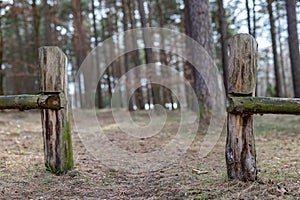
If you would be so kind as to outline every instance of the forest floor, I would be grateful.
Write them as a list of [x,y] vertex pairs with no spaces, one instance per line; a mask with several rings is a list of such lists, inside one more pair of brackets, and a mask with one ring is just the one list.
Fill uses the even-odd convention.
[[[226,167],[224,155],[226,136],[224,131],[212,151],[205,158],[199,158],[199,145],[204,134],[199,133],[187,151],[176,161],[154,172],[132,173],[112,169],[98,161],[91,155],[87,151],[80,139],[77,131],[73,130],[73,141],[75,169],[62,176],[54,175],[46,171],[44,165],[43,146],[42,142],[40,116],[39,112],[33,111],[18,112],[14,111],[2,111],[0,115],[0,199],[300,199],[300,116],[285,116],[273,115],[255,116],[255,130],[258,176],[258,181],[246,183],[227,179]],[[112,126],[113,120],[110,110],[101,110],[97,115],[109,138],[122,148],[131,150],[132,145],[130,140],[124,139],[117,126]],[[167,132],[162,139],[145,140],[141,141],[135,151],[149,151],[171,138],[174,124],[170,123],[165,126]],[[143,121],[144,113],[136,113],[135,116]],[[88,118],[91,113],[87,113],[86,121]],[[171,116],[175,113],[169,112]]]

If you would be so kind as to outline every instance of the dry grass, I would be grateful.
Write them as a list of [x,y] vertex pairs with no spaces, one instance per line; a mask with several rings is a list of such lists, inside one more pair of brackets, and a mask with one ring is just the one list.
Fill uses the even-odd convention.
[[[43,156],[40,117],[39,112],[0,112],[0,142],[0,199],[300,199],[300,116],[255,116],[257,161],[259,172],[257,181],[247,183],[227,180],[224,152],[225,146],[225,136],[224,132],[213,150],[206,158],[199,159],[198,154],[198,148],[201,141],[201,133],[185,154],[178,160],[172,164],[158,171],[146,173],[132,174],[114,170],[103,165],[87,153],[76,132],[73,134],[75,169],[67,174],[62,176],[53,175],[47,172],[43,164]],[[119,145],[127,146],[130,141],[124,142],[122,133],[120,133],[117,127],[112,125],[113,121],[109,111],[102,111],[98,113],[99,119],[106,127],[106,132],[111,133],[110,137]],[[154,139],[135,151],[148,151],[159,146],[160,139]],[[170,133],[176,124],[171,119],[170,124],[165,127]],[[140,113],[134,117],[142,119],[144,115]],[[193,173],[193,168],[205,173]],[[171,133],[166,136],[172,137]],[[164,136],[164,140],[169,138]]]

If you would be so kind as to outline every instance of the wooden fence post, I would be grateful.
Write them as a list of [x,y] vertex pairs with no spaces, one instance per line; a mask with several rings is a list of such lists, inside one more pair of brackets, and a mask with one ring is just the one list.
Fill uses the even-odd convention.
[[[256,157],[255,144],[253,132],[253,116],[250,114],[228,113],[226,151],[226,160],[228,177],[231,179],[236,179],[244,181],[255,181],[257,176],[256,161]],[[247,34],[238,34],[231,39],[229,46],[230,51],[229,66],[228,95],[229,97],[238,96],[255,96],[256,80],[257,50],[257,43],[251,35]]]
[[41,110],[42,130],[44,146],[45,163],[47,170],[57,174],[61,174],[73,168],[73,155],[72,151],[71,128],[71,122],[67,91],[67,56],[57,47],[42,47],[39,49],[40,77],[40,92],[45,94],[50,93],[56,93],[60,95],[60,101],[65,101],[61,110],[43,109]]

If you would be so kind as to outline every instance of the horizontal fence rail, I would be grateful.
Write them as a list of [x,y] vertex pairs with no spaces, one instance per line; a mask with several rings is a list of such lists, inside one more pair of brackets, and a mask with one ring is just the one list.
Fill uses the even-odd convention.
[[18,109],[22,111],[24,110],[37,109],[49,109],[58,110],[64,108],[66,103],[65,104],[65,99],[63,93],[59,93],[55,94],[39,94],[33,95],[29,94],[15,95],[0,96],[0,109]]
[[227,112],[237,114],[291,114],[300,115],[300,99],[298,98],[280,98],[258,97],[228,97],[227,100]]

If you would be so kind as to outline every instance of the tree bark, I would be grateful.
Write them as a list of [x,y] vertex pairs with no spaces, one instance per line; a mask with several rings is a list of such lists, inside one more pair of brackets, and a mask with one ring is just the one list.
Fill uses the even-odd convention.
[[[120,85],[124,83],[120,83],[120,79],[121,77],[124,73],[124,66],[122,58],[117,55],[121,55],[120,42],[120,38],[118,34],[116,36],[116,43],[117,57],[118,57],[116,61],[116,71],[117,69],[116,78],[116,83],[117,81],[119,85],[118,90],[120,99],[119,100],[121,109],[122,108],[124,107],[123,103],[123,92]],[[114,14],[115,20],[114,29],[116,33],[119,33],[119,29],[118,20],[119,22],[118,15],[118,7],[116,2],[114,2],[114,8],[116,11]]]
[[[25,59],[25,53],[24,48],[20,48],[18,49],[17,50],[18,54],[17,58],[16,56],[14,62],[12,65],[12,70],[14,74],[15,75],[19,73],[22,73],[27,70],[25,69],[27,68],[25,65],[24,69],[19,67],[20,63],[23,63]],[[19,22],[17,18],[15,18],[13,23],[14,25],[16,36],[17,42],[17,46],[22,47],[24,44],[24,42],[21,35]],[[23,93],[23,88],[22,90],[23,85],[22,84],[18,79],[14,79],[13,84],[13,93],[15,94],[19,94]]]
[[287,21],[288,25],[288,29],[289,37],[288,35],[289,46],[290,58],[292,71],[293,83],[294,91],[294,95],[296,98],[300,98],[300,60],[299,47],[299,43],[297,25],[296,4],[296,0],[286,0]]
[[[76,65],[77,65],[76,69],[78,70],[79,68],[86,56],[88,51],[88,45],[84,28],[82,20],[80,2],[80,0],[72,0],[72,5],[74,20],[74,29],[75,27],[74,36],[74,42],[76,61]],[[83,87],[85,88],[85,92],[83,94],[82,88],[83,88],[81,84],[82,80],[78,81],[79,85],[77,87],[79,95],[80,105],[82,107],[91,107],[85,103],[91,102],[86,100],[86,97],[89,97],[89,95],[83,95],[87,93],[88,93],[90,88]],[[85,84],[86,81],[88,81],[87,74],[84,74],[83,81],[85,86],[91,84]],[[82,79],[82,76],[77,78]]]
[[[4,43],[3,39],[2,24],[2,16],[0,19],[0,28],[1,26],[0,31],[0,95],[3,95],[4,94],[3,81],[3,71],[2,67],[3,61],[3,45],[4,47],[3,41]],[[0,1],[0,8],[2,5],[2,1]]]
[[[152,49],[148,48],[146,48],[146,46],[149,46],[151,42],[151,37],[147,32],[143,31],[143,38],[145,46],[145,53],[146,64],[152,63],[152,53],[153,55]],[[141,23],[141,27],[144,28],[148,27],[145,13],[144,6],[144,0],[138,0],[139,13],[141,18],[140,17]]]
[[[108,88],[108,93],[110,99],[112,96],[112,90],[110,78],[111,74],[110,72],[110,68],[107,68],[106,71],[107,79],[106,77]],[[102,19],[101,22],[101,33],[102,41],[103,41],[107,38],[106,33],[106,29],[104,28],[106,28],[104,23],[104,19]],[[105,49],[104,52],[105,63],[107,63],[107,57],[108,59],[107,52],[109,52],[109,50],[107,49]],[[102,2],[101,0],[100,5],[101,7]],[[101,8],[102,10],[102,7]],[[100,81],[101,83],[101,80]]]
[[[95,0],[92,0],[92,6],[93,24],[93,33],[95,40],[95,46],[97,52],[98,40],[98,33],[96,20],[95,7]],[[97,86],[97,91],[96,95],[97,103],[98,108],[103,108],[102,87],[101,89],[101,80],[99,80],[99,82]],[[98,53],[96,53],[96,60],[95,60],[97,68],[97,74],[100,74],[99,67],[99,60]]]
[[[30,70],[29,64],[30,66],[31,61],[33,61],[31,56],[29,56],[30,48],[30,43],[28,25],[28,21],[29,15],[28,17],[27,9],[25,5],[26,5],[24,1],[25,0],[20,0],[20,2],[22,6],[22,11],[21,11],[23,22],[23,32],[22,36],[24,39],[24,44],[23,48],[26,53],[26,56],[24,56],[23,65],[23,69],[25,73],[29,73],[30,72],[29,68]],[[28,84],[28,82],[27,82],[23,84],[24,88],[30,88]]]
[[42,45],[49,46],[54,45],[53,31],[51,27],[51,19],[50,6],[47,2],[47,0],[43,0],[42,5],[43,9],[43,15],[44,19],[43,26],[44,29],[43,34],[44,36]]
[[247,14],[247,19],[248,33],[252,35],[251,22],[251,17],[249,4],[249,0],[246,0],[245,2]]
[[[145,50],[144,48],[145,54],[145,63],[148,64],[152,63],[153,61],[153,53],[151,48],[147,48],[147,46],[151,46],[152,41],[151,38],[152,36],[146,31],[142,31],[144,46],[145,44]],[[141,26],[143,28],[149,27],[149,18],[148,20],[148,24],[147,21],[144,6],[144,0],[138,0],[138,8],[140,16]],[[147,102],[150,109],[151,99],[151,92],[149,91],[152,87],[149,86],[149,83],[147,83],[146,87],[147,93]],[[149,72],[145,72],[147,73],[148,82],[151,79],[152,72],[150,70],[150,74]]]
[[[113,61],[110,66],[107,70],[108,80],[107,78],[109,89],[109,93],[110,99],[112,96],[112,88],[115,87],[115,81],[117,77],[117,66],[118,68],[116,61]],[[113,16],[111,12],[108,13],[108,17],[106,20],[106,26],[108,33],[108,37],[112,37],[113,35],[113,26],[112,28],[113,20]],[[115,46],[113,42],[112,42],[109,51],[108,49],[108,54],[106,54],[106,57],[109,59],[115,57]],[[109,7],[109,4],[105,4],[108,9],[112,9]]]
[[256,37],[256,9],[255,11],[256,5],[256,0],[253,0],[253,24],[252,35],[255,39]]
[[[173,106],[173,99],[171,91],[168,88],[160,86],[159,89],[159,91],[155,94],[157,97],[156,103],[158,103],[160,100],[161,105],[165,107],[166,103],[172,103]],[[161,31],[160,34],[160,44],[162,48],[160,51],[159,56],[160,54],[160,61],[165,67],[167,64],[167,56],[164,49],[165,49],[165,36],[163,31]],[[156,0],[156,6],[158,14],[159,20],[159,24],[160,28],[163,28],[164,26],[164,21],[162,7],[161,8],[162,3],[161,0]],[[168,81],[168,77],[170,76],[168,70],[166,73],[163,69],[161,72],[162,74],[162,78],[167,81]]]
[[282,27],[281,26],[281,20],[279,4],[277,1],[276,8],[277,13],[278,27],[278,35],[279,51],[280,63],[282,78],[283,94],[284,97],[287,97],[287,90],[286,79],[285,70],[284,61],[283,50],[283,46],[281,38]]
[[34,56],[33,56],[37,61],[38,55],[38,49],[40,46],[40,33],[39,29],[40,25],[40,14],[39,16],[36,4],[36,0],[33,0],[32,3],[32,9],[33,21],[34,37],[34,51],[32,52]]
[[[135,8],[135,2],[133,1],[127,1],[128,9],[129,16],[130,22],[132,29],[135,29],[137,23],[134,12]],[[143,92],[142,88],[137,88],[135,92],[134,98],[137,109],[144,109],[144,103]],[[133,52],[136,54],[132,57],[133,61],[131,62],[133,62],[135,66],[139,66],[141,63],[140,59],[140,55],[139,50],[137,50]],[[137,37],[134,32],[132,35],[132,44],[137,48],[138,46],[137,41]],[[139,83],[140,82],[138,73],[137,73],[134,81],[135,83]]]
[[[131,91],[133,79],[132,81],[133,76],[132,78],[129,74],[129,72],[126,77],[125,83],[126,89],[125,94],[126,98],[128,101],[128,109],[129,111],[133,111],[134,110],[133,108],[134,104],[133,101],[134,101],[132,97],[130,99],[129,94]],[[129,30],[128,15],[129,15],[128,11],[128,7],[125,0],[122,0],[122,8],[123,18],[122,23],[123,21],[123,27],[124,31],[125,31]],[[124,56],[124,66],[125,72],[126,74],[129,70],[130,60],[130,53],[126,53]],[[128,49],[130,44],[130,40],[129,42],[124,36],[124,43],[125,49]]]
[[[191,27],[188,25],[191,24],[190,19],[191,21],[189,14],[190,16],[189,9],[189,0],[185,0],[184,3],[185,7],[184,12],[184,26],[186,34],[190,36],[191,34]],[[186,81],[188,81],[191,86],[194,86],[193,67],[189,62],[185,62],[184,67],[184,77]],[[186,100],[188,108],[192,108],[193,107],[195,103],[191,97],[190,92],[187,86],[185,86],[186,93],[185,91]],[[189,52],[187,53],[191,54],[191,52]],[[190,50],[188,49],[187,49],[188,51]]]
[[[211,19],[210,15],[209,2],[208,0],[185,0],[185,4],[187,11],[187,16],[188,18],[186,26],[187,26],[187,33],[190,37],[199,42],[206,51],[212,58],[214,55],[214,51],[212,39]],[[199,73],[195,67],[193,69],[194,85],[194,89],[198,99],[199,109],[200,113],[200,118],[204,119],[209,116],[209,110],[211,106],[210,98],[209,97],[209,93],[204,80]],[[195,55],[191,54],[194,59],[199,55]]]
[[276,83],[276,95],[279,97],[283,97],[282,86],[281,82],[280,69],[278,59],[277,47],[276,34],[275,23],[274,19],[273,12],[272,4],[273,0],[268,0],[268,8],[270,24],[270,32],[272,40],[272,48],[273,54],[274,68]]
[[268,88],[269,88],[271,84],[270,85],[270,81],[269,78],[270,80],[269,76],[270,66],[271,68],[269,60],[269,55],[268,57],[269,52],[267,50],[266,56],[267,54],[266,59],[266,64],[267,62],[266,67],[266,73],[265,71],[266,75],[266,89],[265,94],[266,92],[265,96],[266,96],[270,95],[268,93]]
[[224,84],[226,93],[227,95],[228,88],[228,84],[227,86],[228,80],[228,52],[227,31],[227,27],[225,11],[223,5],[223,0],[218,0],[219,12],[219,22],[221,39],[222,57],[222,64]]

